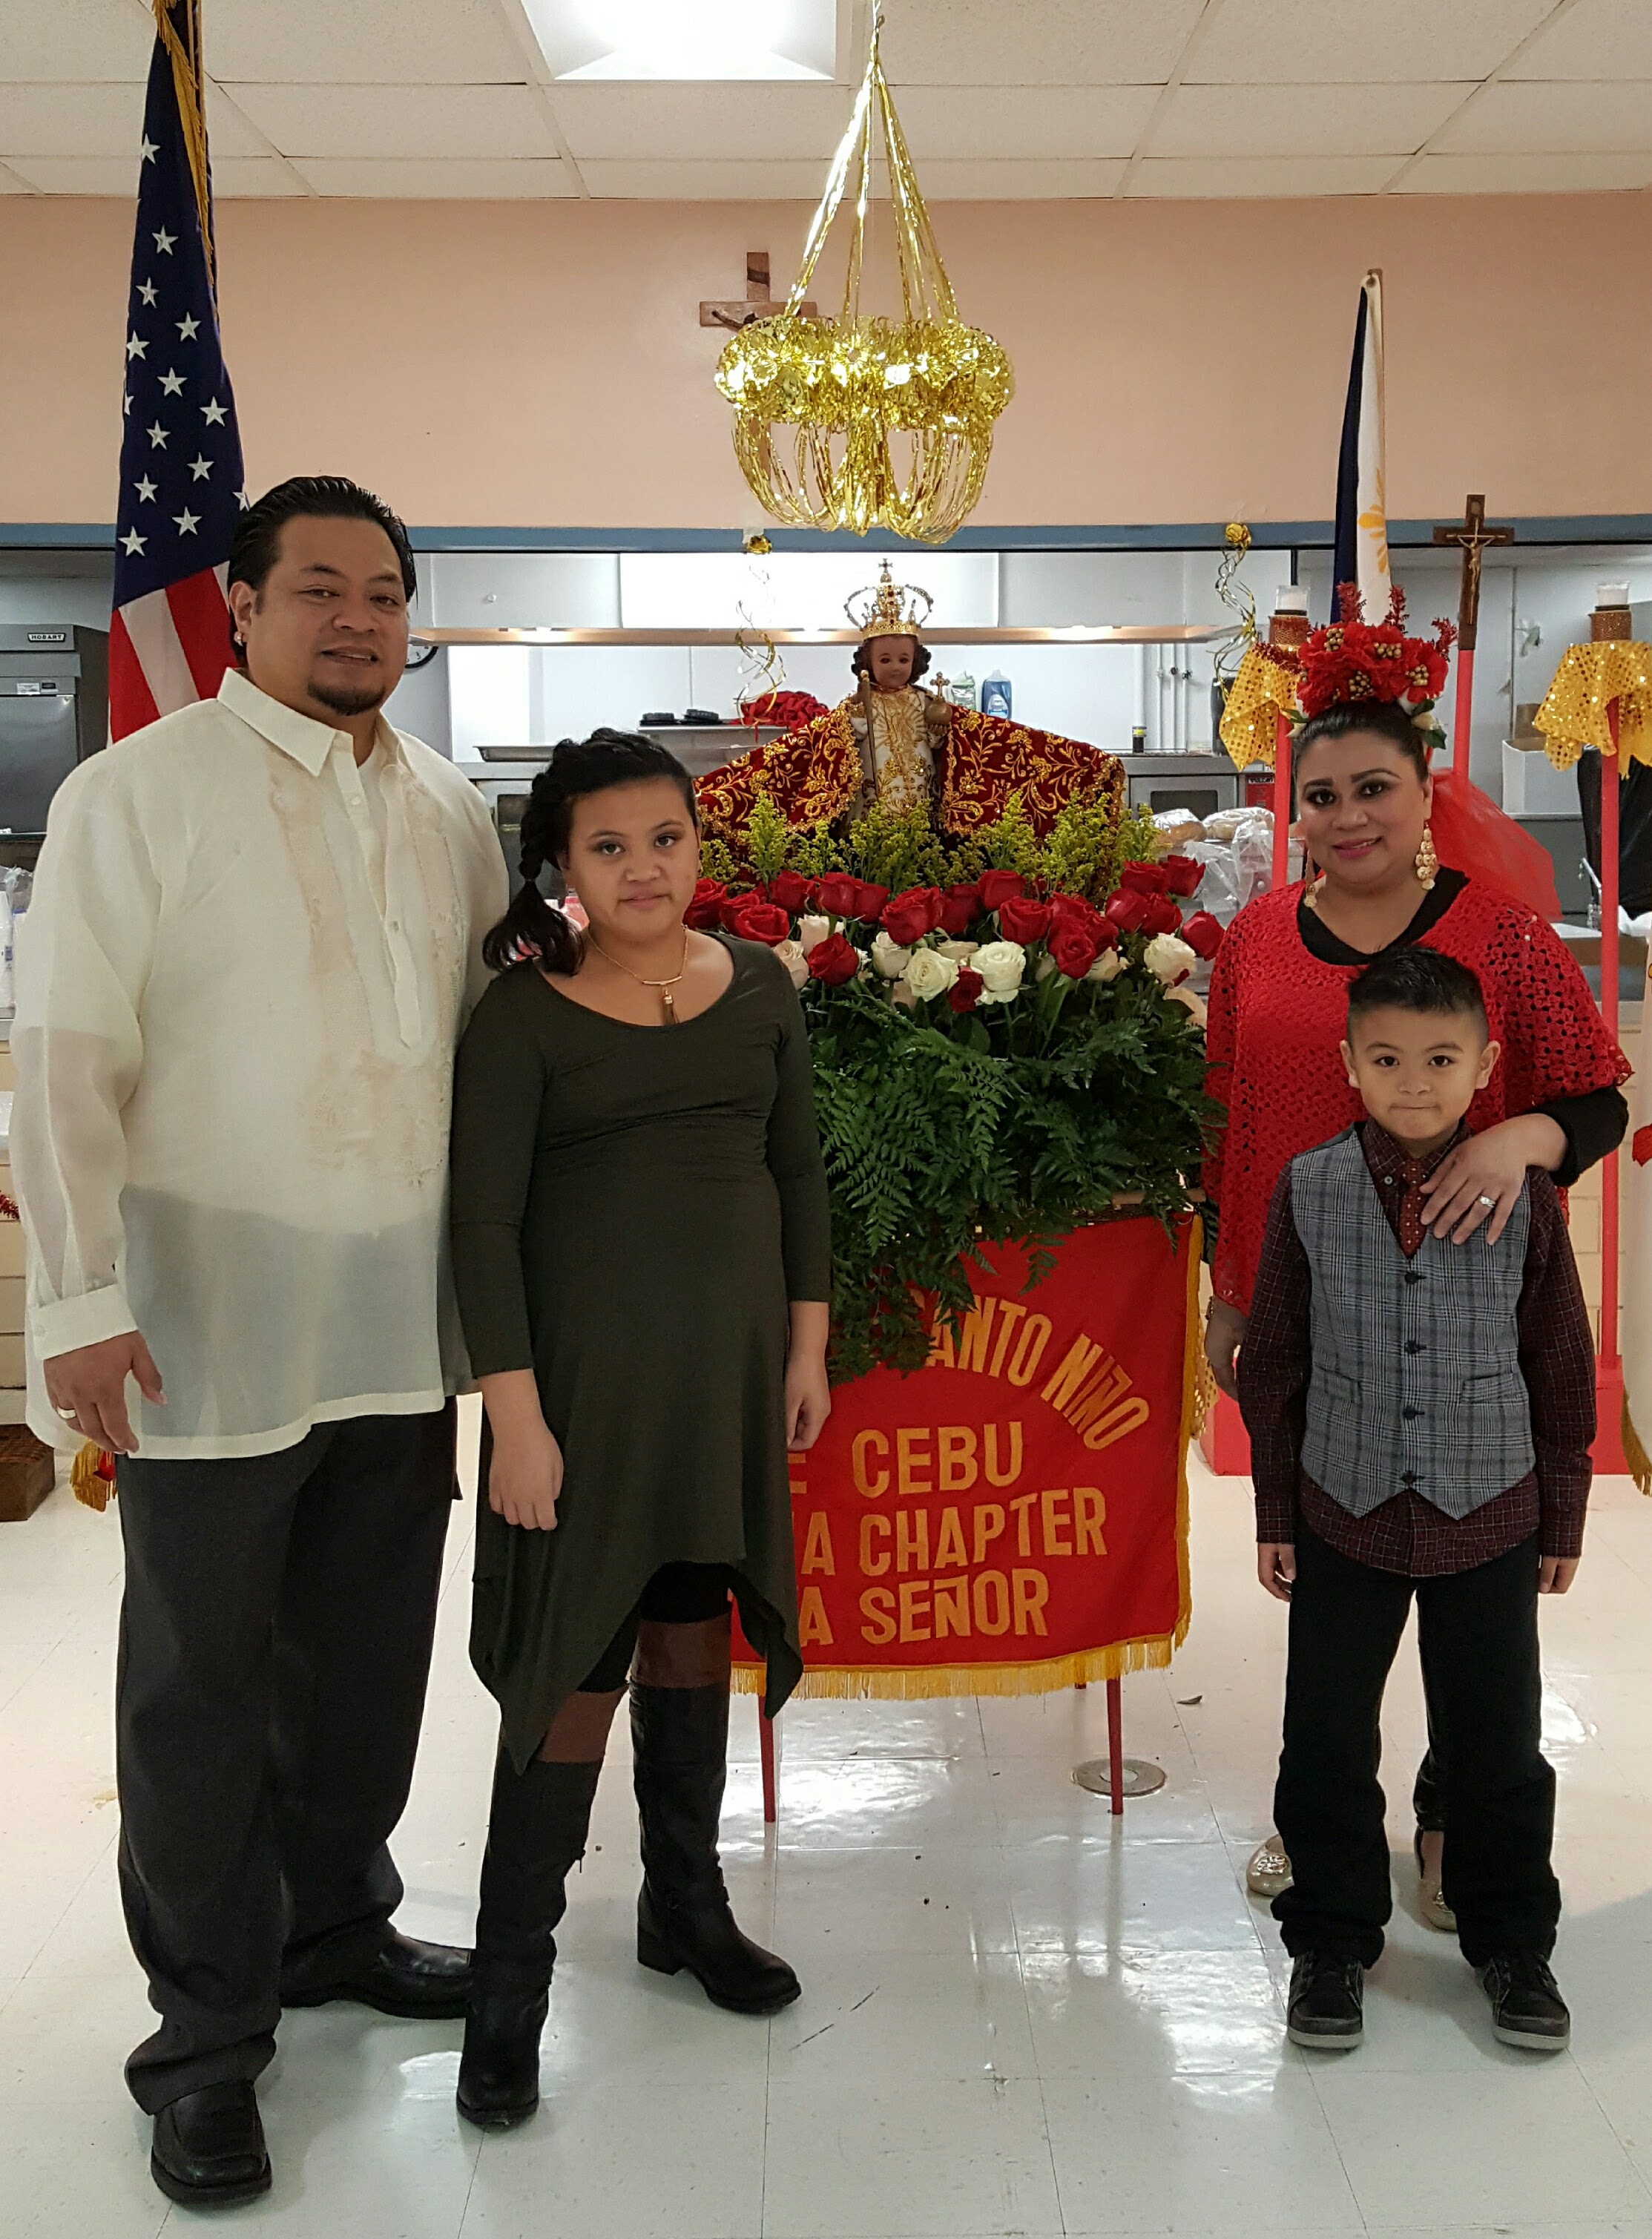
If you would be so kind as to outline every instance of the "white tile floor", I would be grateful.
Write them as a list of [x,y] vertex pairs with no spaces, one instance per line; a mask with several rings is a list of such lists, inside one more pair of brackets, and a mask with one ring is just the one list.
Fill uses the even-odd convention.
[[[1562,1776],[1559,1864],[1569,1906],[1556,1965],[1575,2010],[1574,2050],[1547,2063],[1498,2048],[1456,1948],[1417,1920],[1402,1797],[1391,1817],[1400,1907],[1391,1948],[1370,1984],[1363,2050],[1330,2063],[1285,2047],[1272,1922],[1243,1894],[1243,1860],[1265,1827],[1277,1724],[1283,1624],[1253,1581],[1246,1488],[1195,1475],[1194,1630],[1173,1671],[1126,1682],[1127,1746],[1170,1776],[1118,1826],[1069,1772],[1105,1749],[1105,1694],[916,1704],[798,1704],[785,1716],[780,1830],[764,1839],[752,1705],[738,1705],[725,1850],[740,1917],[799,1965],[806,1996],[771,2023],[715,2013],[688,1983],[640,1972],[630,1944],[636,1852],[622,1727],[599,1801],[594,1849],[574,1888],[544,2054],[546,2109],[523,2132],[483,2142],[454,2115],[457,2028],[392,2023],[343,2007],[289,2017],[262,2095],[277,2171],[275,2192],[235,2221],[297,2239],[966,2239],[966,2235],[1296,2235],[1498,2233],[1556,2239],[1652,2233],[1652,1513],[1622,1479],[1602,1485],[1578,1588],[1547,1610],[1549,1738]],[[189,2226],[149,2186],[145,2133],[120,2083],[121,2056],[149,2023],[116,1903],[109,1700],[120,1565],[117,1527],[59,1496],[31,1524],[0,1531],[0,2228],[9,2239],[148,2239]],[[489,1707],[465,1661],[468,1538],[456,1517],[420,1777],[398,1846],[415,1931],[464,1941],[472,1919],[491,1751]],[[1397,1676],[1386,1726],[1397,1791],[1408,1782],[1422,1727],[1410,1669]]]

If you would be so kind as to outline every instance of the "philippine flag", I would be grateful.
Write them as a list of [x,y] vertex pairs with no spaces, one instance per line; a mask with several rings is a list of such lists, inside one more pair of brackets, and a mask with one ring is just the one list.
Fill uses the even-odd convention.
[[1330,621],[1338,619],[1337,587],[1348,581],[1359,585],[1365,618],[1376,621],[1387,613],[1390,592],[1384,481],[1384,418],[1382,275],[1373,269],[1365,275],[1360,298],[1339,454],[1335,529],[1335,554]]

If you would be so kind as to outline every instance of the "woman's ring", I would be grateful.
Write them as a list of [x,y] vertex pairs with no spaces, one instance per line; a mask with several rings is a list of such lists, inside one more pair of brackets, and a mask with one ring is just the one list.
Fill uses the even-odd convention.
[[1496,1203],[1495,1197],[1485,1193],[1481,1193],[1477,1198],[1476,1202],[1481,1206],[1489,1209],[1495,1209]]
[[74,1422],[77,1412],[75,1408],[60,1406],[56,1411],[61,1419],[70,1423]]

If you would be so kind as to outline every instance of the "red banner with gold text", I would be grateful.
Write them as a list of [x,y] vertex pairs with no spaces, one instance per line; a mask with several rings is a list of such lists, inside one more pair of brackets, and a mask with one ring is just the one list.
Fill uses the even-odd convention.
[[927,1365],[910,1377],[881,1369],[836,1391],[831,1420],[812,1452],[791,1458],[805,1694],[889,1696],[1043,1691],[1168,1661],[1189,1623],[1184,1460],[1193,1406],[1192,1346],[1197,1341],[1198,1226],[1183,1221],[1173,1240],[1156,1221],[1137,1218],[1078,1231],[1061,1246],[1053,1272],[1026,1292],[1025,1253],[1011,1246],[993,1255],[961,1332],[939,1325]]

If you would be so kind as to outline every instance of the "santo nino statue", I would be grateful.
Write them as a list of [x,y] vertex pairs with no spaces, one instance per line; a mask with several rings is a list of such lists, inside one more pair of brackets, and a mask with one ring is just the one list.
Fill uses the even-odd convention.
[[845,602],[851,621],[866,633],[853,658],[858,689],[835,708],[769,744],[754,748],[699,780],[696,790],[706,828],[729,840],[744,831],[759,796],[765,794],[794,827],[850,824],[876,802],[899,814],[924,804],[937,830],[958,837],[1002,816],[1012,794],[1041,838],[1069,805],[1103,807],[1116,819],[1122,812],[1125,782],[1119,761],[1088,745],[951,704],[919,683],[932,658],[919,634],[933,603],[926,591],[893,583],[886,560],[878,583]]

